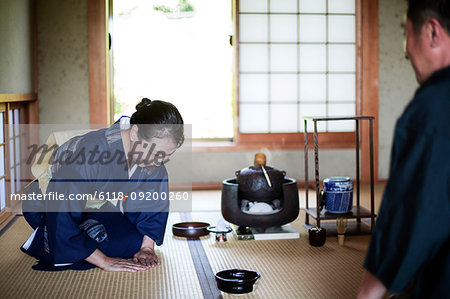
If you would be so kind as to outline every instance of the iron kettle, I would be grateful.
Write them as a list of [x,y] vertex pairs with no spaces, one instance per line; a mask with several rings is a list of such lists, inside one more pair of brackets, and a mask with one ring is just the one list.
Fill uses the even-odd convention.
[[283,198],[282,186],[285,178],[286,172],[266,165],[266,156],[262,153],[256,153],[255,156],[254,165],[237,171],[235,173],[238,186],[239,198],[258,202],[270,202],[274,200]]

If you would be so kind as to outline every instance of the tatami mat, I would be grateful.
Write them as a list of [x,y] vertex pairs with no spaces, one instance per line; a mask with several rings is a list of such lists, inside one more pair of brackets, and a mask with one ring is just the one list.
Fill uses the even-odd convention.
[[[370,236],[347,236],[343,247],[337,244],[337,237],[328,236],[324,247],[311,247],[309,243],[306,230],[303,226],[304,218],[303,211],[299,217],[292,225],[301,233],[300,239],[274,240],[237,240],[229,235],[227,242],[217,243],[214,237],[202,240],[203,246],[214,273],[226,269],[238,268],[258,271],[262,275],[254,292],[239,297],[246,298],[355,298],[363,276],[363,270],[362,266]],[[209,222],[215,225],[221,213],[192,213],[192,219]],[[230,294],[223,293],[223,298],[233,298]]]
[[[202,292],[196,275],[188,245],[185,239],[173,237],[169,228],[166,235],[164,245],[157,249],[157,253],[161,260],[161,266],[144,272],[130,273],[115,273],[103,271],[97,268],[86,271],[41,272],[32,270],[31,266],[35,263],[34,259],[21,252],[19,248],[28,237],[32,231],[23,217],[19,217],[15,223],[0,237],[0,298],[202,298]],[[180,221],[178,214],[171,214],[169,221],[173,223]]]
[[[31,270],[31,266],[35,263],[34,259],[21,252],[18,248],[28,237],[31,230],[22,216],[0,237],[0,298],[203,298],[203,294],[186,238],[172,237],[171,224],[180,221],[180,215],[173,212],[170,216],[164,245],[157,249],[162,265],[144,272],[132,273],[113,273],[95,269],[84,271],[44,272]],[[238,296],[244,298],[354,298],[363,275],[362,264],[370,236],[348,236],[344,246],[339,246],[335,237],[328,237],[324,247],[316,248],[309,245],[303,223],[303,212],[300,217],[292,225],[302,233],[300,239],[280,240],[266,240],[236,241],[230,234],[226,243],[216,243],[214,235],[200,239],[213,273],[224,269],[239,268],[256,270],[262,274],[254,293]],[[214,225],[221,216],[220,212],[197,212],[190,215],[194,221],[205,221]],[[232,298],[237,296],[223,293],[223,298]]]

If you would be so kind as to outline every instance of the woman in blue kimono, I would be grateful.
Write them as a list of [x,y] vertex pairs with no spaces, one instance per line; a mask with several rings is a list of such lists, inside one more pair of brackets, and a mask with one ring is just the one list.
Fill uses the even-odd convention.
[[[184,142],[183,120],[176,107],[167,102],[144,99],[136,107],[137,111],[131,117],[123,117],[109,128],[95,131],[71,139],[58,148],[53,157],[51,168],[52,178],[46,190],[46,194],[64,194],[66,201],[44,201],[45,208],[24,207],[24,216],[35,231],[20,249],[40,261],[32,269],[43,270],[87,269],[97,266],[107,271],[119,271],[134,272],[154,267],[161,264],[154,251],[154,244],[162,245],[168,214],[168,177],[164,163]],[[39,192],[36,181],[28,192]],[[143,200],[142,194],[147,194],[147,200]]]

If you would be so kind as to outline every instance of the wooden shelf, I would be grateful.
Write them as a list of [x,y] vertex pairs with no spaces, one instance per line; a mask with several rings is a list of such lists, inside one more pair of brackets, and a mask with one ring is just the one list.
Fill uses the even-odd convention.
[[[371,218],[371,214],[370,210],[360,207],[359,215],[358,216],[357,210],[357,206],[353,206],[352,210],[346,213],[338,214],[334,213],[330,213],[325,210],[325,208],[321,211],[320,215],[320,219],[322,220],[337,219],[335,218],[342,217],[351,219],[364,218]],[[317,209],[315,208],[308,208],[310,209],[305,209],[305,212],[310,215],[313,219],[317,219]]]
[[[349,220],[345,234],[346,236],[353,235],[362,235],[371,234],[371,227],[372,227],[370,218],[365,218],[364,221],[359,222],[356,220]],[[334,221],[329,222],[329,218],[328,221],[321,221],[321,227],[326,229],[327,236],[337,236],[338,232],[337,233],[336,222]],[[314,226],[311,224],[305,224],[306,229],[312,228]]]
[[[315,193],[319,194],[320,177],[319,174],[319,146],[318,139],[317,122],[322,121],[355,120],[355,141],[356,163],[356,188],[354,198],[356,198],[356,205],[352,207],[351,211],[342,214],[328,213],[325,209],[318,214],[317,208],[310,208],[305,209],[306,214],[305,221],[305,227],[311,226],[309,219],[310,215],[315,220],[318,227],[321,227],[326,224],[329,229],[333,228],[331,223],[321,223],[321,220],[332,220],[340,217],[357,220],[349,224],[349,230],[357,234],[363,234],[367,232],[367,225],[363,225],[361,219],[365,219],[369,218],[370,232],[372,231],[376,216],[374,212],[374,164],[373,141],[373,123],[374,117],[370,116],[346,116],[344,117],[304,117],[304,132],[305,146],[304,150],[305,156],[305,185],[308,186],[308,138],[307,123],[311,120],[314,124],[314,155],[315,161],[314,165],[315,171]],[[364,120],[369,121],[369,144],[370,154],[369,158],[370,170],[370,210],[360,206],[360,154],[359,150],[360,142],[360,130],[359,132],[360,122]],[[309,188],[305,188],[306,202],[307,207],[309,204]],[[318,195],[316,198],[316,207],[321,205],[321,199]]]

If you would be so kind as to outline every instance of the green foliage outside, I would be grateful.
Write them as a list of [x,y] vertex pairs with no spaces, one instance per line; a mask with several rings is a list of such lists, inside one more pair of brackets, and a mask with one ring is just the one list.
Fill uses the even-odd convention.
[[173,9],[166,6],[154,6],[153,8],[155,11],[159,11],[165,13],[170,13],[175,11],[182,12],[189,12],[194,11],[194,7],[189,3],[188,4],[187,0],[180,0],[177,5],[176,9],[174,11]]
[[194,11],[194,7],[189,3],[188,4],[187,0],[182,0],[178,3],[177,7],[180,12],[185,12]]

